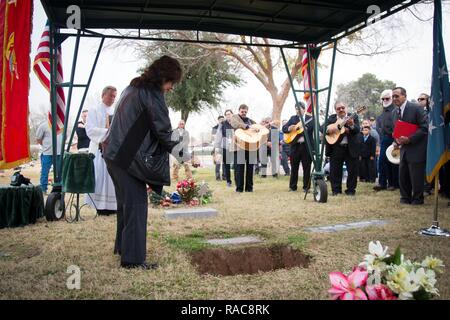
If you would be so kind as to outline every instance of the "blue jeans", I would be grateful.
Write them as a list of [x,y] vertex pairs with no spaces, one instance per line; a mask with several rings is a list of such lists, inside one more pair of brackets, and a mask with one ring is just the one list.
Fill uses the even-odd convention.
[[[53,156],[51,155],[45,155],[41,154],[41,167],[40,182],[41,188],[43,192],[47,192],[48,182],[48,175],[53,163],[52,162]],[[61,163],[61,155],[57,156],[57,167],[59,168]]]

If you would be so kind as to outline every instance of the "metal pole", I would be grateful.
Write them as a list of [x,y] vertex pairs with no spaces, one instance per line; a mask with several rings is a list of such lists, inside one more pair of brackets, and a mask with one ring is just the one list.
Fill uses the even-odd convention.
[[[73,58],[71,74],[69,86],[68,98],[66,106],[64,126],[63,135],[63,142],[61,150],[61,156],[63,160],[64,158],[64,150],[65,142],[67,134],[67,128],[69,119],[70,109],[72,97],[73,89],[73,85],[75,74],[78,54],[80,38],[81,31],[79,30],[78,29],[77,35],[74,52],[74,56]],[[61,161],[60,171],[62,174],[63,162],[65,161]],[[68,143],[67,151],[70,151],[71,142],[69,145]],[[75,130],[75,127],[72,129]]]
[[446,230],[439,227],[438,216],[438,180],[439,176],[437,174],[435,177],[435,192],[434,190],[435,203],[432,226],[428,228],[422,229],[419,232],[419,234],[427,236],[435,236],[446,237],[450,237],[450,232]]
[[57,108],[56,106],[57,102],[57,89],[56,85],[57,77],[57,67],[56,65],[57,53],[55,49],[55,28],[53,22],[49,22],[50,37],[49,41],[50,53],[50,90],[51,112],[51,119],[52,123],[51,127],[52,135],[52,160],[54,181],[54,185],[58,183],[60,178],[57,165],[57,135],[56,131],[57,123],[57,116],[56,118]]
[[[330,79],[328,88],[327,107],[326,105],[325,119],[322,134],[323,138],[325,138],[326,127],[327,127],[329,109],[331,96],[332,86],[334,74],[335,61],[337,49],[337,43],[335,40],[333,49],[332,60],[330,75]],[[323,162],[324,151],[325,143],[325,139],[322,144],[320,156],[320,164],[324,163]]]
[[[284,54],[283,48],[280,48],[281,53],[285,67],[286,69],[293,93],[296,105],[299,103],[291,74],[290,73],[286,58]],[[305,140],[307,144],[308,147],[308,151],[310,155],[311,159],[313,159],[312,148],[312,143],[309,138],[309,134],[304,134]],[[299,117],[302,123],[302,127],[306,129],[305,124],[303,117]]]
[[[319,122],[318,115],[315,109],[316,105],[313,92],[312,73],[311,63],[312,61],[311,52],[311,48],[308,44],[307,48],[308,68],[309,91],[311,102],[311,109],[313,110],[314,128],[314,133],[313,131],[314,139],[314,157],[312,157],[314,164],[315,169],[315,173],[322,170],[318,161],[319,139]],[[305,138],[307,135],[305,133]]]
[[[79,119],[85,100],[87,96],[87,93],[89,89],[92,78],[101,52],[105,38],[103,37],[100,43],[94,62],[88,81],[85,87],[85,91],[82,98],[78,112],[76,118],[76,122],[78,118]],[[71,145],[75,132],[75,130],[73,130],[70,137],[69,142],[69,146]]]
[[439,175],[438,173],[435,177],[435,182],[434,191],[435,189],[434,196],[435,204],[434,208],[433,223],[436,227],[439,227],[438,216],[438,195],[439,185],[438,181],[439,179]]

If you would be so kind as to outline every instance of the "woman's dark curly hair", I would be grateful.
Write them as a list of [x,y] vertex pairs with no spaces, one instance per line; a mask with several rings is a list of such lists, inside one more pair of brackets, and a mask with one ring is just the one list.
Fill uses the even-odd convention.
[[135,78],[131,81],[130,85],[136,87],[141,87],[152,86],[156,88],[161,89],[163,84],[167,82],[173,82],[174,84],[180,82],[182,75],[182,71],[180,63],[175,59],[166,55],[165,55],[160,58],[156,60],[148,67],[144,71],[140,76]]

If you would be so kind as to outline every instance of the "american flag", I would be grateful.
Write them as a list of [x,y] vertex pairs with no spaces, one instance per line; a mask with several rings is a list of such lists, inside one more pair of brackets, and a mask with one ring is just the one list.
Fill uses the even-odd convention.
[[[35,58],[33,64],[33,69],[36,75],[46,89],[50,94],[50,30],[48,21],[42,34]],[[56,128],[58,133],[63,129],[65,117],[65,95],[62,87],[57,87],[57,112],[56,116],[57,124]],[[57,76],[56,83],[63,83],[63,75],[61,53],[61,48],[59,47],[57,51]],[[48,114],[49,123],[52,124],[51,110]]]
[[[306,102],[306,115],[311,116],[313,111],[312,108],[312,100],[310,96],[309,89],[310,89],[309,76],[308,59],[307,50],[304,50],[304,53],[302,59],[302,65],[301,70],[304,87],[305,92],[304,95],[304,99]],[[311,79],[313,84],[313,88],[315,88],[315,84],[314,73],[315,64],[314,59],[311,59],[312,65],[311,64],[311,69],[313,72],[311,76]],[[317,103],[314,94],[314,106]]]

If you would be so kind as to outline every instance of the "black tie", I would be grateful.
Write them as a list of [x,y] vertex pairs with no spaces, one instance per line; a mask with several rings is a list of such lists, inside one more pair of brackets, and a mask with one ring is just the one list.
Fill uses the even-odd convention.
[[398,110],[398,120],[401,120],[402,116],[401,118],[401,107],[399,107]]

